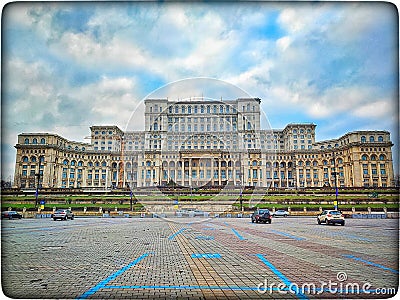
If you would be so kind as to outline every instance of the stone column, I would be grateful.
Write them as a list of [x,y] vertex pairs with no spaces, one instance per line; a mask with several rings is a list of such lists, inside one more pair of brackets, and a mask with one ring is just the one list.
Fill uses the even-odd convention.
[[218,162],[218,184],[221,185],[221,160],[219,157]]
[[184,186],[185,175],[184,170],[185,161],[186,160],[182,159],[181,170],[181,174],[182,172],[181,177],[181,186]]
[[190,158],[189,161],[189,169],[188,173],[189,172],[188,176],[189,182],[189,186],[193,187],[192,186],[192,158]]

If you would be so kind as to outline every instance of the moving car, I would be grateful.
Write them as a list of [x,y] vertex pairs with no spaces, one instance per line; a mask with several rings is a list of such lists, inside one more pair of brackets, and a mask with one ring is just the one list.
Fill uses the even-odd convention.
[[53,220],[56,221],[57,219],[64,220],[68,220],[68,218],[72,220],[74,219],[74,215],[71,210],[67,209],[57,209],[52,215]]
[[1,218],[4,219],[2,218],[15,219],[21,219],[22,217],[23,216],[15,211],[3,211],[1,214]]
[[252,215],[251,216],[252,223],[256,222],[257,223],[261,223],[259,222],[266,223],[268,222],[270,225],[272,221],[272,217],[270,211],[267,209],[259,209],[255,211],[254,211]]
[[324,210],[322,213],[317,216],[317,220],[318,224],[324,223],[328,225],[331,224],[339,224],[343,226],[345,225],[345,222],[343,214],[339,211],[335,210]]
[[273,215],[275,217],[280,216],[287,217],[289,214],[289,212],[284,210],[278,210],[274,212]]

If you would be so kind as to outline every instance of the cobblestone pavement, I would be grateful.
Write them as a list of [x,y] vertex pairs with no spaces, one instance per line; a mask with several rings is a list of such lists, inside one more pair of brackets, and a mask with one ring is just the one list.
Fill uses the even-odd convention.
[[157,219],[135,218],[77,218],[67,221],[54,221],[47,219],[2,220],[2,286],[4,295],[14,298],[81,298],[176,299],[249,299],[272,298],[390,298],[397,292],[399,274],[398,261],[398,220],[388,219],[348,219],[345,227],[317,225],[315,218],[274,218],[272,224],[252,224],[249,218],[237,218],[205,219],[196,217],[192,218]]

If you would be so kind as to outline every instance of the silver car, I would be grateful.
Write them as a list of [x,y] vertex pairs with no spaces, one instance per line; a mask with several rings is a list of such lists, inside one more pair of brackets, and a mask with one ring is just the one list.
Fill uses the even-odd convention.
[[273,215],[274,217],[281,216],[285,217],[289,216],[289,212],[284,210],[278,210],[274,212]]
[[67,209],[57,209],[52,215],[53,220],[56,221],[58,219],[62,220],[66,220],[70,219],[72,220],[74,219],[74,215],[71,210]]

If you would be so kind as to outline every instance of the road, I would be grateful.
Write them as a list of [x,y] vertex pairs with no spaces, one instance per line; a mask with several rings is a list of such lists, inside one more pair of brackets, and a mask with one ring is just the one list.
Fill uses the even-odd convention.
[[67,221],[54,221],[47,219],[2,220],[2,288],[6,296],[16,298],[72,298],[89,299],[93,298],[142,299],[250,299],[273,298],[388,298],[393,296],[398,286],[398,219],[346,219],[346,226],[316,225],[316,218],[274,218],[271,224],[252,224],[249,218],[226,218],[208,219],[195,217],[162,219],[140,218],[77,218]]

